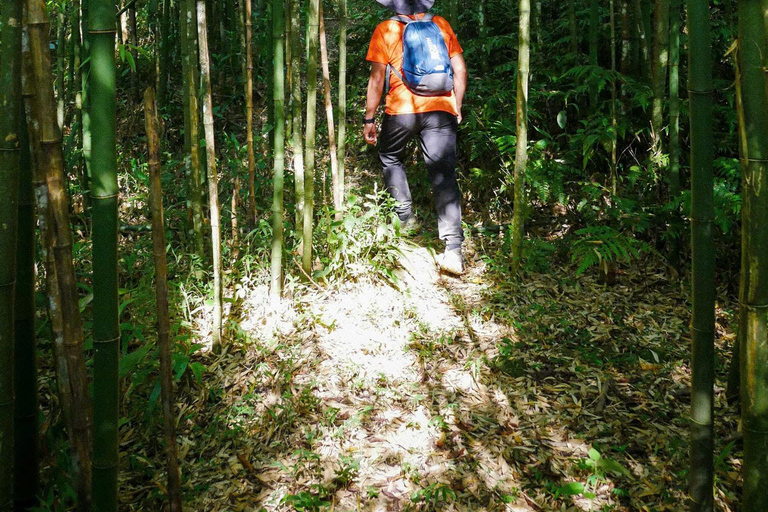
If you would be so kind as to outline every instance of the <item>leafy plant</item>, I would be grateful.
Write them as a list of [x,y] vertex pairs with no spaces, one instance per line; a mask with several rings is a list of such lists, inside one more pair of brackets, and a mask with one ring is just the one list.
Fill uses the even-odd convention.
[[606,266],[610,263],[622,262],[627,263],[639,259],[642,254],[650,251],[650,246],[646,243],[629,236],[613,228],[606,226],[597,226],[577,230],[576,235],[580,238],[572,245],[572,262],[578,263],[577,275],[581,274],[590,268],[598,265]]
[[326,239],[326,244],[318,249],[323,268],[312,275],[314,279],[330,283],[372,275],[393,283],[398,283],[394,270],[402,253],[399,248],[401,229],[399,220],[393,211],[394,201],[387,193],[382,193],[367,195],[363,198],[352,195],[348,199],[344,215],[340,221],[332,220],[332,212],[327,212],[319,224],[316,233]]
[[319,492],[315,493],[304,491],[297,494],[288,494],[282,499],[282,503],[293,506],[296,511],[319,512],[323,507],[327,507],[331,505],[331,501],[328,501],[327,495],[324,489],[317,485],[312,486]]
[[424,504],[426,510],[434,510],[441,506],[447,505],[456,500],[456,493],[446,484],[436,482],[431,484],[427,487],[416,491],[411,495],[411,502],[418,504]]

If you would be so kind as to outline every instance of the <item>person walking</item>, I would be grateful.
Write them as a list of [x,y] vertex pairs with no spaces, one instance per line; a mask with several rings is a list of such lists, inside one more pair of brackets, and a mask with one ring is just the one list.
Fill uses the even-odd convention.
[[[462,105],[467,83],[467,72],[462,49],[450,24],[443,17],[427,14],[436,0],[376,0],[398,15],[379,24],[374,32],[366,58],[371,64],[364,124],[364,138],[369,145],[378,145],[385,186],[396,202],[396,212],[406,231],[416,224],[404,160],[408,141],[418,138],[430,178],[438,221],[439,238],[445,242],[445,252],[437,257],[437,263],[442,270],[458,276],[464,273],[461,195],[456,177],[456,148],[457,128],[462,119]],[[381,126],[380,141],[375,117],[381,98],[382,92],[386,92],[386,110]]]

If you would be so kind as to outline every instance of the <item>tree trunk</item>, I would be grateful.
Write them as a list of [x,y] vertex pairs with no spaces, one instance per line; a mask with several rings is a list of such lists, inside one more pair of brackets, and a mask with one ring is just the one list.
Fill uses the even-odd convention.
[[69,202],[66,187],[61,135],[56,119],[56,103],[54,95],[49,40],[50,27],[44,0],[27,0],[27,14],[32,83],[36,87],[32,101],[33,122],[39,131],[34,134],[39,138],[35,147],[41,151],[36,157],[39,172],[45,179],[51,224],[48,233],[49,274],[50,288],[55,291],[51,308],[60,321],[59,339],[55,343],[60,350],[59,363],[67,372],[66,376],[60,374],[59,387],[66,387],[67,400],[71,400],[71,408],[64,413],[68,418],[74,466],[73,471],[74,488],[78,497],[78,510],[85,511],[90,510],[91,473],[90,440],[91,415],[90,401],[83,346],[83,335],[72,252],[72,236],[69,220]]
[[523,239],[525,235],[525,211],[527,204],[525,200],[525,173],[528,157],[527,151],[528,139],[528,94],[530,59],[530,0],[520,0],[519,5],[520,20],[519,25],[519,45],[517,91],[516,126],[517,135],[514,186],[513,238],[512,243],[512,272],[516,275],[519,271],[522,259]]
[[197,23],[201,80],[203,100],[203,120],[205,135],[208,189],[211,231],[211,237],[213,261],[213,321],[212,326],[213,348],[216,352],[221,348],[222,326],[222,308],[223,294],[221,244],[220,211],[218,192],[218,177],[216,164],[215,139],[209,53],[208,45],[205,0],[197,0]]
[[329,143],[329,153],[331,168],[333,195],[333,200],[336,220],[340,220],[342,216],[342,208],[344,196],[343,183],[339,180],[338,158],[336,140],[336,135],[334,122],[333,103],[331,86],[327,44],[322,3],[320,3],[319,17],[320,43],[326,115]]
[[765,433],[768,429],[768,320],[768,269],[763,254],[768,244],[768,187],[768,118],[765,114],[768,108],[764,67],[768,60],[764,53],[765,44],[764,21],[766,2],[758,0],[740,0],[738,4],[739,54],[746,144],[746,166],[743,170],[742,215],[742,284],[740,292],[740,327],[743,332],[740,354],[741,372],[741,410],[744,441],[743,485],[742,510],[768,510],[768,494],[764,491],[768,485],[768,459]]
[[118,197],[116,139],[116,105],[115,36],[116,26],[113,0],[92,0],[90,13],[91,71],[90,77],[92,146],[92,175],[93,271],[94,295],[93,307],[94,367],[94,404],[93,489],[94,509],[101,511],[117,511],[118,466],[119,372],[120,329],[118,305]]
[[171,512],[181,512],[182,508],[180,471],[178,462],[175,426],[172,353],[170,331],[170,319],[168,298],[166,248],[164,215],[162,191],[158,123],[154,92],[150,87],[145,93],[144,101],[149,158],[150,184],[150,205],[152,225],[153,257],[155,266],[158,343],[160,366],[161,397],[163,413],[164,439],[166,447],[166,459],[168,475],[168,497]]
[[691,466],[689,490],[692,500],[691,510],[695,512],[711,512],[713,508],[713,461],[714,439],[713,425],[714,393],[714,350],[715,254],[713,226],[714,209],[713,204],[713,87],[709,5],[707,0],[688,0],[687,6],[689,29],[689,78],[692,192],[691,226],[692,230],[692,303],[693,307],[692,328],[692,348]]
[[22,129],[20,117],[21,91],[20,73],[21,43],[21,34],[18,22],[21,18],[21,0],[3,1],[0,7],[0,193],[4,199],[0,204],[0,256],[2,260],[0,267],[0,359],[3,363],[3,369],[0,373],[0,510],[12,510],[14,499],[14,414],[16,410],[14,385],[15,385],[14,371],[16,280],[18,200],[21,151],[20,136]]
[[307,39],[308,54],[307,67],[307,115],[306,138],[305,183],[305,200],[303,224],[303,252],[302,265],[305,273],[311,276],[313,260],[312,256],[314,212],[315,147],[316,141],[317,81],[317,59],[319,32],[319,0],[310,0]]
[[[272,301],[275,306],[280,300],[282,293],[282,273],[283,229],[284,219],[283,210],[285,114],[284,109],[285,95],[284,84],[285,80],[284,43],[284,11],[282,3],[278,0],[273,0],[272,18],[273,30],[272,34],[273,50],[273,87],[274,119],[273,154],[273,182],[274,190],[272,211],[273,215],[273,236],[271,260],[271,283],[270,292]],[[311,237],[306,245],[311,246]]]

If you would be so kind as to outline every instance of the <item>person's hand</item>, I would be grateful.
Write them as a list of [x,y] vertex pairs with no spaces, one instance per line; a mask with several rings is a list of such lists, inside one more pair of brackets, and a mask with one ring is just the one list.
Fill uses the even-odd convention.
[[461,108],[458,109],[457,120],[457,124],[461,124],[463,120],[463,116],[462,113]]
[[377,128],[376,123],[364,124],[364,138],[367,144],[372,145],[376,145],[377,141]]

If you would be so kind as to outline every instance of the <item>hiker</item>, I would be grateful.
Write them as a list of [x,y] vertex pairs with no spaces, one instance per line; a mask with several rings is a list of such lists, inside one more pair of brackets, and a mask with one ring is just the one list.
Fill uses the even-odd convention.
[[462,49],[451,26],[444,18],[427,13],[436,0],[376,0],[398,15],[379,24],[373,35],[366,59],[372,65],[368,87],[366,111],[364,118],[364,138],[369,145],[376,145],[378,140],[375,116],[383,90],[386,94],[386,111],[382,122],[379,155],[387,190],[397,202],[396,210],[405,231],[413,230],[417,223],[412,207],[412,199],[405,168],[406,146],[411,139],[418,137],[430,178],[438,220],[439,237],[446,245],[444,253],[437,257],[441,270],[460,276],[464,270],[462,247],[464,238],[461,220],[461,196],[456,175],[456,146],[457,128],[462,119],[461,109],[467,81],[467,74]]

